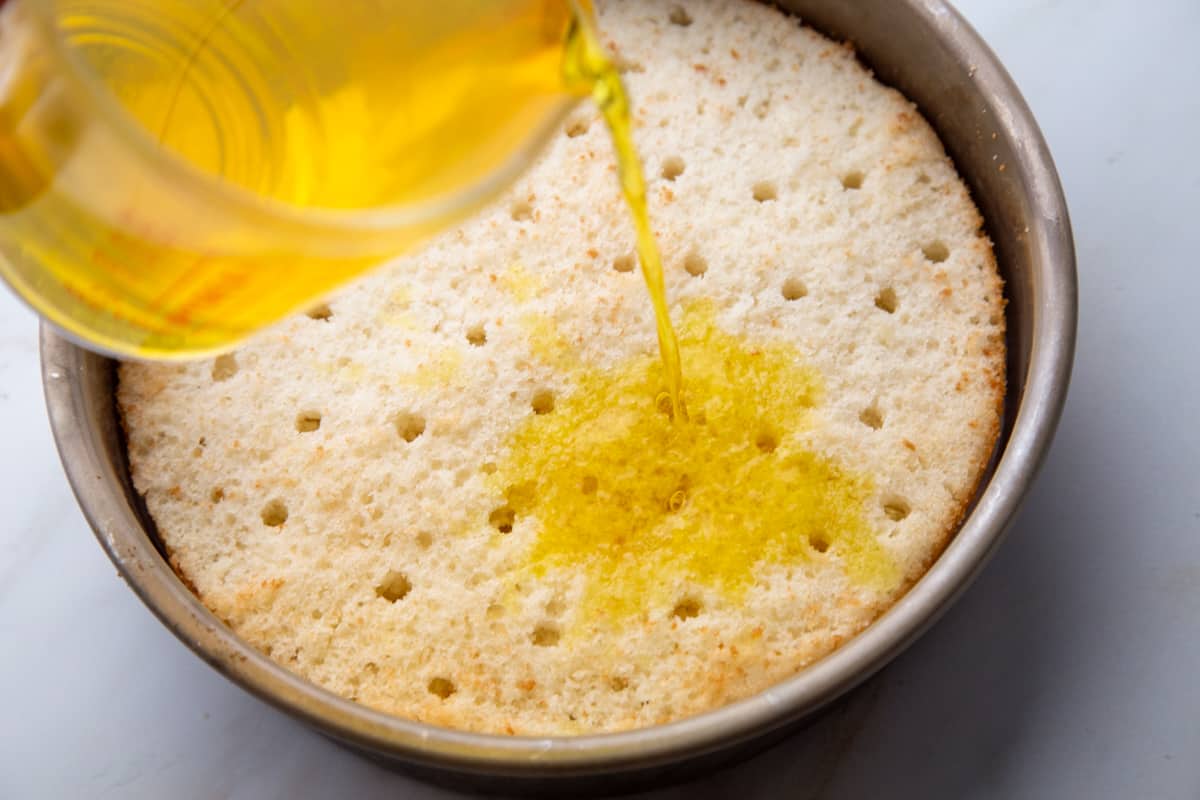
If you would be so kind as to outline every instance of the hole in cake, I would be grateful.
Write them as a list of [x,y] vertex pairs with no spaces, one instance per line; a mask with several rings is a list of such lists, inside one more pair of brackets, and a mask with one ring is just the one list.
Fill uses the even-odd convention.
[[692,276],[697,277],[704,275],[708,269],[708,265],[706,259],[694,250],[686,255],[683,262],[684,269]]
[[808,535],[808,542],[810,547],[815,551],[819,553],[823,553],[827,552],[830,546],[830,542],[826,535],[822,532],[813,532]]
[[515,512],[513,508],[507,504],[494,509],[489,515],[489,523],[501,533],[507,534],[511,532],[515,523]]
[[314,320],[325,321],[329,320],[332,316],[332,312],[330,307],[327,303],[322,303],[310,309],[306,312],[306,316]]
[[689,13],[682,6],[675,6],[670,10],[668,18],[671,24],[683,27],[689,26],[694,22]]
[[389,570],[375,590],[376,596],[393,603],[407,596],[412,589],[412,585],[407,576],[397,571]]
[[450,680],[443,677],[434,677],[428,682],[427,689],[431,694],[435,695],[444,700],[453,695],[456,691],[456,685]]
[[907,517],[911,512],[911,506],[905,499],[897,495],[889,495],[883,499],[883,510],[887,517],[894,521],[901,521]]
[[317,411],[306,411],[299,413],[295,421],[295,427],[297,431],[303,433],[314,432],[320,428],[322,419],[322,414]]
[[844,174],[841,179],[841,183],[844,189],[849,190],[857,190],[861,188],[865,177],[863,172],[855,170]]
[[873,429],[877,430],[881,428],[883,424],[883,416],[879,409],[873,405],[860,412],[859,419],[863,424]]
[[422,531],[417,534],[416,540],[419,546],[425,549],[427,549],[433,545],[433,537],[429,532]]
[[876,307],[890,314],[895,313],[898,306],[898,298],[893,288],[889,287],[885,287],[875,296],[874,303]]
[[273,499],[266,504],[261,512],[261,519],[264,524],[270,527],[278,527],[283,525],[288,518],[288,509],[282,500],[278,499]]
[[585,495],[592,495],[596,493],[598,489],[598,480],[595,476],[587,475],[581,479],[581,492]]
[[675,156],[667,158],[663,161],[660,174],[665,179],[669,181],[673,181],[685,172],[685,164],[682,158]]
[[625,254],[614,258],[613,265],[614,270],[624,273],[632,272],[636,264],[636,257],[632,254]]
[[774,452],[778,445],[778,439],[774,432],[767,430],[762,430],[757,435],[755,441],[755,445],[759,451],[765,454],[769,454]]
[[544,647],[558,645],[561,634],[557,627],[550,625],[543,624],[536,627],[533,632],[531,637],[532,643],[536,646],[540,646]]
[[589,119],[585,118],[577,118],[567,123],[565,130],[566,135],[570,138],[576,138],[588,132],[591,123]]
[[625,677],[615,676],[610,679],[609,686],[614,691],[625,691],[629,686],[629,682]]
[[788,301],[792,301],[800,299],[807,295],[807,287],[800,279],[794,277],[786,279],[781,288],[781,293],[784,299]]
[[777,199],[777,187],[773,182],[767,181],[760,181],[752,187],[753,199],[760,203],[769,201],[773,201]]
[[511,218],[517,222],[526,222],[532,220],[533,212],[532,206],[529,202],[523,201],[518,201],[513,203],[510,209]]
[[214,504],[221,502],[224,498],[226,496],[222,487],[215,487],[210,494],[210,501]]
[[481,323],[468,328],[466,335],[466,340],[473,346],[478,347],[484,345],[487,341],[487,336],[485,328]]
[[531,402],[531,407],[535,414],[542,415],[549,413],[554,410],[555,404],[554,394],[548,390],[539,390],[533,396]]
[[505,614],[505,608],[502,604],[496,603],[490,603],[486,609],[485,613],[488,619],[501,619]]
[[400,412],[392,420],[399,436],[406,442],[410,443],[422,435],[426,428],[425,419],[420,415],[409,412]]
[[657,411],[669,417],[673,417],[673,406],[670,394],[664,391],[659,393],[655,399],[655,407]]
[[232,377],[238,372],[239,368],[235,355],[231,353],[218,356],[214,360],[211,372],[212,381],[219,382],[224,381]]
[[940,263],[945,261],[949,258],[950,252],[948,248],[941,240],[930,243],[922,248],[922,252],[925,258],[934,263]]
[[672,616],[681,619],[688,619],[697,617],[701,610],[701,604],[698,599],[691,597],[685,597],[676,603],[672,611]]
[[613,60],[613,62],[619,74],[636,73],[640,73],[644,72],[645,68],[641,62],[627,58],[617,54]]

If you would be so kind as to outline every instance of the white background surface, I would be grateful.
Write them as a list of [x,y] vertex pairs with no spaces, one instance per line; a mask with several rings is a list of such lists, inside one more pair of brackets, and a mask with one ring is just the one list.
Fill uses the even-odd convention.
[[[1081,322],[1074,385],[1053,452],[1007,543],[966,597],[928,635],[826,721],[749,763],[655,798],[761,797],[1200,798],[1200,285],[1200,4],[1195,0],[960,0],[961,8],[1005,61],[1041,122],[1061,171],[1073,215],[1080,264]],[[245,694],[204,665],[166,632],[118,578],[92,537],[63,479],[42,407],[32,316],[7,295],[0,295],[0,777],[0,798],[149,798],[452,797],[357,759]]]

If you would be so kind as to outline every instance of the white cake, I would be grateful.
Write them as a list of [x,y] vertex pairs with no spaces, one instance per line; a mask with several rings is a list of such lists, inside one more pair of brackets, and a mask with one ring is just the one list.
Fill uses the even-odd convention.
[[[543,156],[505,197],[470,221],[339,294],[322,312],[294,318],[217,360],[181,365],[123,364],[119,392],[133,473],[177,571],[220,618],[276,661],[335,692],[397,715],[477,731],[548,735],[609,731],[671,721],[753,694],[803,669],[866,627],[920,577],[953,535],[987,462],[999,430],[1005,362],[1002,286],[979,213],[932,130],[903,96],[877,83],[852,53],[770,7],[742,0],[671,2],[599,2],[599,24],[631,91],[672,314],[682,329],[688,408],[703,413],[714,362],[703,331],[796,366],[815,389],[791,398],[763,393],[762,408],[795,423],[763,449],[845,478],[854,531],[833,530],[801,552],[749,540],[765,531],[752,506],[737,506],[745,522],[693,536],[701,562],[646,548],[622,561],[612,530],[573,530],[504,494],[503,477],[517,447],[543,489],[588,453],[553,416],[577,414],[594,396],[631,415],[655,398],[618,391],[657,356],[650,305],[633,256],[633,230],[618,190],[609,136],[591,106],[581,106]],[[711,515],[756,487],[685,487],[697,500],[679,512]],[[702,559],[724,547],[755,556],[730,580],[706,578]],[[574,535],[595,536],[597,555],[545,554]],[[798,513],[825,514],[818,496]],[[876,568],[854,561],[868,549]]]

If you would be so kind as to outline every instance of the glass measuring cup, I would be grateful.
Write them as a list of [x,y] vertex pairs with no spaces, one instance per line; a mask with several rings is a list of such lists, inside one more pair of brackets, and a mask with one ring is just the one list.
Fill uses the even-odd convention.
[[587,88],[570,86],[562,70],[564,47],[581,10],[570,0],[441,0],[437,3],[300,0],[9,0],[0,12],[0,276],[44,317],[89,345],[115,354],[167,358],[223,350],[257,329],[315,302],[333,287],[417,243],[492,197],[525,166]]

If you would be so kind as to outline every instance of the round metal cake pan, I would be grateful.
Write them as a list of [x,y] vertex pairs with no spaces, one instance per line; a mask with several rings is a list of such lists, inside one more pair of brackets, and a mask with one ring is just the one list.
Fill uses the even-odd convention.
[[1009,362],[1005,422],[992,466],[962,527],[933,567],[893,608],[857,637],[815,665],[753,697],[676,723],[623,733],[561,738],[504,737],[455,731],[380,713],[339,697],[281,668],[234,634],[199,602],[163,559],[152,524],[131,484],[114,398],[115,362],[80,348],[45,325],[42,331],[42,367],[49,417],[67,476],[95,535],[131,588],[178,638],[222,674],[255,695],[339,741],[389,763],[441,779],[497,791],[614,790],[662,780],[721,763],[777,738],[873,674],[914,640],[955,600],[993,553],[1028,490],[1049,447],[1066,396],[1073,356],[1077,308],[1075,261],[1067,208],[1049,151],[1019,91],[987,45],[949,5],[938,0],[797,0],[779,4],[822,32],[851,44],[879,78],[911,98],[939,133],[984,215],[1006,284]]

